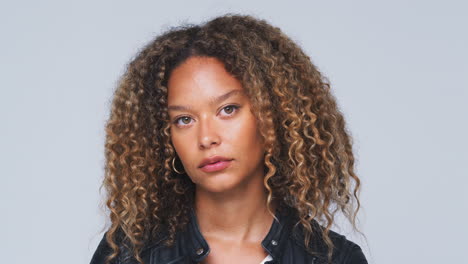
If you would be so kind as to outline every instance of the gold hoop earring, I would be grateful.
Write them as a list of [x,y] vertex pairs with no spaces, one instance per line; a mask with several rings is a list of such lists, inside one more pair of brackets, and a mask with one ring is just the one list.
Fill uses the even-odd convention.
[[174,171],[178,174],[184,174],[185,172],[185,171],[183,172],[179,172],[175,167],[175,158],[176,158],[175,156],[172,160],[172,167]]

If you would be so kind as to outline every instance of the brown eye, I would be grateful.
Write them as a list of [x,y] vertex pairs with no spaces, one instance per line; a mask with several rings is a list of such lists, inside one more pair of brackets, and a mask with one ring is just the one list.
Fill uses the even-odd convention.
[[228,106],[223,109],[227,109],[225,112],[229,114],[232,113],[233,109],[233,107],[232,106]]
[[190,122],[191,118],[187,116],[183,116],[183,117],[178,118],[174,120],[174,124],[179,125],[183,125],[181,126],[185,125],[190,124]]
[[235,105],[229,105],[223,108],[223,109],[226,114],[230,115],[238,109],[239,107]]

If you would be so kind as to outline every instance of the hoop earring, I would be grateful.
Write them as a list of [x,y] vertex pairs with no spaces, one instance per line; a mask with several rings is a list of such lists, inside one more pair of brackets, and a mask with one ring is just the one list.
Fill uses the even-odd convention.
[[175,156],[172,160],[172,169],[178,174],[183,174],[186,172],[184,171],[185,172],[180,172],[176,169],[175,164],[175,158],[176,158]]

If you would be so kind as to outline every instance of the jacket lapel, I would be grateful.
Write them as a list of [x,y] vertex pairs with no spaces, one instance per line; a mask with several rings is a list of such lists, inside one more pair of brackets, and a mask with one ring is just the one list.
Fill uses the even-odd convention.
[[[190,209],[190,219],[184,230],[180,232],[176,235],[176,240],[174,245],[170,247],[160,246],[152,249],[151,254],[151,259],[150,263],[155,264],[171,264],[200,263],[210,252],[210,247],[200,231],[195,212],[193,208]],[[291,228],[291,210],[287,208],[278,208],[275,213],[275,218],[273,221],[269,231],[263,240],[262,243],[263,248],[272,256],[273,260],[280,259],[284,251]]]

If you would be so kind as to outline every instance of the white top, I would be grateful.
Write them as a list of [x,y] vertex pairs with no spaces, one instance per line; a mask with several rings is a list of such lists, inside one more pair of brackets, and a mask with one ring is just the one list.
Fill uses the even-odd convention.
[[272,257],[269,255],[259,264],[263,264],[267,261],[272,260]]

